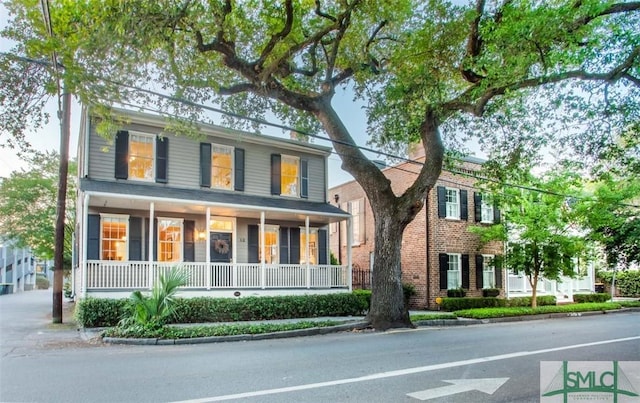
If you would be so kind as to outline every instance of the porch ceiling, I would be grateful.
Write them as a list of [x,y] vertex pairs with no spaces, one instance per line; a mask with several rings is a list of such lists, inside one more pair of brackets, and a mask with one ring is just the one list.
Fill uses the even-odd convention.
[[206,209],[210,206],[212,215],[260,219],[260,213],[264,211],[268,219],[279,220],[289,220],[304,221],[307,215],[311,222],[326,224],[347,219],[349,214],[328,203],[311,202],[306,200],[256,196],[227,192],[205,191],[190,189],[177,189],[155,184],[136,184],[132,183],[99,181],[83,178],[80,182],[80,190],[90,196],[89,205],[95,207],[128,210],[149,210],[152,201],[155,211],[169,212],[179,214],[206,214]]

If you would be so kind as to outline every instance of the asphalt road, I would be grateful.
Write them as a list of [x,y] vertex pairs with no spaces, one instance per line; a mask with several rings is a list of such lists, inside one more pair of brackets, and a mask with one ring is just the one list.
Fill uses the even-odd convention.
[[[287,339],[176,346],[135,346],[105,345],[83,341],[72,329],[53,329],[49,327],[29,333],[19,341],[9,342],[4,338],[19,333],[5,334],[6,327],[1,327],[0,402],[201,402],[216,401],[269,402],[418,402],[442,392],[443,397],[426,400],[432,402],[540,402],[540,361],[640,361],[640,313],[618,313],[594,316],[458,327],[428,328],[380,333],[365,331]],[[640,372],[626,374],[636,390],[640,392]],[[0,300],[1,321],[7,320],[5,300],[3,296]],[[494,378],[497,390],[478,391],[489,387]],[[475,384],[455,384],[474,379],[483,379]]]

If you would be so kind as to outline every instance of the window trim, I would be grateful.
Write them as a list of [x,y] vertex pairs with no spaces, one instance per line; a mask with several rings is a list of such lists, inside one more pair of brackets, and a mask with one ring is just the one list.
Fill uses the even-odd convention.
[[[271,263],[267,263],[265,258],[264,260],[266,264],[279,264],[281,259],[280,252],[280,232],[281,228],[280,225],[274,224],[264,224],[264,231],[265,235],[269,230],[275,230],[276,235],[275,237],[276,243],[275,243],[277,262],[273,263],[273,258]],[[266,245],[262,245],[260,234],[262,230],[262,226],[258,223],[258,261],[261,262],[262,260],[263,247],[266,247]],[[265,239],[266,242],[266,236]]]
[[490,197],[485,194],[481,194],[480,200],[481,204],[480,209],[481,215],[480,222],[484,224],[490,224],[494,223],[495,219],[495,213],[494,209],[495,209],[494,205]]
[[[222,144],[214,143],[210,143],[211,149],[210,174],[210,181],[212,189],[223,190],[227,190],[231,191],[235,190],[235,147]],[[216,148],[221,149],[225,149],[229,152],[230,158],[230,164],[231,176],[229,186],[227,187],[218,186],[214,185],[214,181],[213,170],[214,167],[213,162],[214,157]]]
[[[496,274],[495,269],[496,271],[495,265],[488,265],[487,263],[487,259],[495,259],[495,255],[489,254],[480,254],[483,258],[483,265],[482,269],[483,281],[483,289],[495,288],[499,288],[501,287],[497,287],[496,280]],[[485,276],[485,272],[491,272],[493,281],[492,280],[493,286],[489,285],[486,284],[484,276]],[[486,270],[487,266],[491,268],[491,270]]]
[[[301,175],[301,158],[297,156],[290,155],[284,154],[280,154],[280,196],[286,197],[297,198],[301,198],[301,184],[302,180]],[[297,169],[296,170],[296,194],[283,193],[284,187],[282,182],[284,177],[284,166],[286,159],[290,162],[295,161]]]
[[[145,132],[129,130],[128,134],[127,155],[127,159],[128,167],[127,165],[128,180],[136,181],[141,182],[156,182],[156,167],[157,163],[156,146],[157,134]],[[132,148],[131,146],[134,136],[149,138],[153,141],[151,141],[152,146],[151,157],[152,164],[151,169],[151,178],[138,178],[132,176],[131,167]]]
[[[316,227],[309,227],[309,234],[310,236],[315,233],[316,237],[316,241],[315,254],[314,258],[316,263],[311,263],[309,264],[317,265],[319,261],[319,246],[320,228]],[[307,264],[302,262],[302,257],[303,252],[306,256],[306,244],[302,244],[302,240],[303,234],[306,238],[306,227],[302,226],[299,227],[300,233],[300,255],[299,264]]]
[[[458,289],[462,287],[462,253],[447,253],[448,257],[447,264],[448,264],[447,269],[447,290],[454,289]],[[449,286],[450,281],[449,276],[450,271],[451,258],[456,256],[457,260],[457,268],[458,266],[456,282],[458,284],[457,287],[451,288]]]
[[111,218],[124,219],[126,226],[125,253],[124,257],[123,262],[129,261],[130,227],[130,215],[124,214],[103,213],[99,213],[100,219],[100,226],[99,249],[99,260],[103,260],[103,242],[104,239],[103,234],[103,218]]
[[[444,218],[448,219],[457,220],[461,220],[461,194],[460,189],[457,188],[445,187],[445,216]],[[448,201],[448,195],[450,191],[454,192],[456,195],[456,201],[455,205],[457,208],[457,215],[449,215],[449,206],[453,206],[455,204]]]
[[[156,240],[155,238],[157,254],[156,258],[157,262],[166,263],[183,263],[185,256],[185,250],[184,246],[185,240],[185,231],[184,218],[170,217],[165,217],[158,216],[156,219]],[[178,260],[164,261],[160,260],[160,220],[166,220],[177,221],[180,223],[181,233],[180,231],[181,238],[178,244],[180,248],[180,259]]]

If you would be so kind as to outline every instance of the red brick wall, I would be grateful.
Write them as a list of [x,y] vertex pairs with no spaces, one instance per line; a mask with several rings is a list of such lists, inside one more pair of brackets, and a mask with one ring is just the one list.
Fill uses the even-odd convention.
[[[427,208],[423,208],[405,230],[402,243],[402,282],[414,284],[417,294],[411,301],[410,306],[415,309],[436,308],[435,299],[439,296],[446,296],[446,290],[439,290],[439,265],[438,254],[443,253],[469,254],[469,285],[468,296],[482,296],[482,291],[476,289],[475,266],[475,254],[502,255],[502,243],[495,242],[480,249],[478,237],[467,231],[469,227],[475,225],[474,216],[474,179],[468,176],[443,171],[436,186],[445,186],[467,190],[467,200],[469,216],[467,221],[438,218],[437,193],[436,187],[430,191],[427,198]],[[354,267],[366,268],[370,267],[370,256],[374,248],[374,232],[373,215],[369,203],[365,202],[365,223],[366,242],[352,248],[352,256]],[[382,170],[391,181],[394,192],[399,195],[414,181],[420,166],[415,164],[405,163]],[[354,180],[329,190],[330,196],[338,194],[340,206],[346,210],[346,202],[365,197],[362,188]],[[331,251],[338,257],[338,233],[331,233],[330,244]],[[341,237],[343,262],[346,262],[346,227],[343,223]],[[477,170],[479,165],[465,161],[458,169],[467,170]],[[498,287],[504,289],[504,275],[503,284]]]

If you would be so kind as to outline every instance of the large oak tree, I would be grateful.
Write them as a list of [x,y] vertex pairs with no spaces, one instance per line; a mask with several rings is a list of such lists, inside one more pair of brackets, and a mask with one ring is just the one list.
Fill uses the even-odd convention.
[[[49,40],[30,9],[32,0],[9,1],[18,17],[28,19],[36,41],[29,42],[28,49],[36,55],[56,50],[78,93],[87,100],[113,102],[119,99],[129,102],[140,95],[132,86],[155,88],[192,103],[214,103],[236,113],[257,117],[276,116],[302,133],[322,130],[329,136],[344,168],[363,186],[375,216],[374,284],[369,320],[377,330],[410,325],[401,287],[400,249],[403,231],[422,208],[425,196],[440,174],[446,145],[452,146],[473,135],[497,163],[488,166],[515,166],[523,162],[536,162],[539,148],[546,145],[596,158],[615,144],[617,129],[638,121],[640,76],[639,2],[586,0],[532,2],[516,0],[461,2],[400,0],[396,1],[352,0],[247,0],[81,1],[52,3],[51,14],[57,39]],[[348,87],[367,104],[370,142],[382,149],[397,151],[420,140],[427,156],[422,169],[404,193],[395,195],[388,180],[357,145],[331,100]],[[183,117],[189,114],[185,102],[173,105]],[[157,107],[170,108],[165,99]]]

